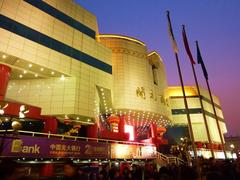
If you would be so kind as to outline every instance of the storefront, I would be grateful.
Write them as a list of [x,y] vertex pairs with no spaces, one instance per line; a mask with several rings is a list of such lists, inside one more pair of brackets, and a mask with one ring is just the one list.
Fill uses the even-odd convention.
[[42,133],[21,131],[17,134],[5,133],[2,131],[0,140],[1,144],[1,159],[11,159],[17,162],[24,167],[30,176],[62,176],[63,165],[69,160],[73,161],[78,169],[88,173],[97,172],[104,167],[116,166],[120,171],[125,167],[130,167],[134,165],[144,166],[156,157],[156,147],[153,145],[149,145],[137,143],[126,144],[126,142],[114,141],[99,139],[79,137]]

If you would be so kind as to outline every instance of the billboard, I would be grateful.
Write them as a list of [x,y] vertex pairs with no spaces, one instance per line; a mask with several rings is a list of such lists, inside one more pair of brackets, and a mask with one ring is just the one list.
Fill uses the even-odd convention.
[[111,144],[111,158],[114,159],[147,159],[156,158],[156,147],[154,146],[144,146],[129,144],[131,145],[125,144]]
[[16,137],[0,137],[1,149],[1,156],[6,157],[18,157],[41,158],[80,158],[84,159],[93,158],[109,158],[109,145],[105,143],[101,143],[94,141],[83,141],[75,140],[63,140],[55,138],[38,137],[24,136],[18,136]]

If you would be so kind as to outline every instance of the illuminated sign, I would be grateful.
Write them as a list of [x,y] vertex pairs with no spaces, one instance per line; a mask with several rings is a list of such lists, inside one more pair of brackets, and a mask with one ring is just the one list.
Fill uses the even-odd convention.
[[111,144],[111,158],[114,159],[131,159],[135,158],[138,159],[155,158],[156,156],[156,147],[154,146],[145,146],[135,145],[117,144]]
[[124,127],[124,131],[125,133],[129,133],[129,139],[130,141],[134,141],[135,137],[134,136],[134,127],[130,125],[125,125]]
[[105,143],[80,141],[69,140],[53,139],[39,137],[23,136],[19,136],[14,138],[5,137],[4,140],[0,138],[1,143],[3,141],[4,143],[1,156],[10,157],[31,157],[36,158],[40,157],[49,158],[104,158],[109,158],[109,154],[108,149],[109,149],[109,145]]

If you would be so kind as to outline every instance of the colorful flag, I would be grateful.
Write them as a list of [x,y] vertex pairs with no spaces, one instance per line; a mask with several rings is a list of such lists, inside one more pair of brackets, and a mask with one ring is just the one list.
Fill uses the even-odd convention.
[[168,25],[168,30],[169,34],[173,49],[175,53],[178,53],[178,49],[177,45],[173,32],[170,18],[169,11],[167,11],[167,15]]
[[204,63],[202,58],[200,50],[198,45],[198,41],[196,41],[197,52],[197,56],[198,64],[201,64],[202,70],[206,80],[208,80],[208,74]]
[[187,53],[192,64],[195,64],[195,62],[192,55],[188,42],[186,33],[185,28],[185,27],[183,24],[182,34],[184,45]]

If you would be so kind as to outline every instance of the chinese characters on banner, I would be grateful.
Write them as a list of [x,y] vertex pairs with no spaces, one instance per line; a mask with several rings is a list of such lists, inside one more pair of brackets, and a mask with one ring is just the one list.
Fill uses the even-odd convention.
[[16,138],[7,138],[9,137],[4,138],[0,138],[1,142],[4,141],[3,149],[1,156],[14,157],[36,157],[55,158],[53,157],[60,158],[108,158],[109,155],[108,150],[108,144],[104,143],[100,143],[92,141],[90,142],[83,141],[65,140],[51,138],[37,137],[24,136],[20,136]]

